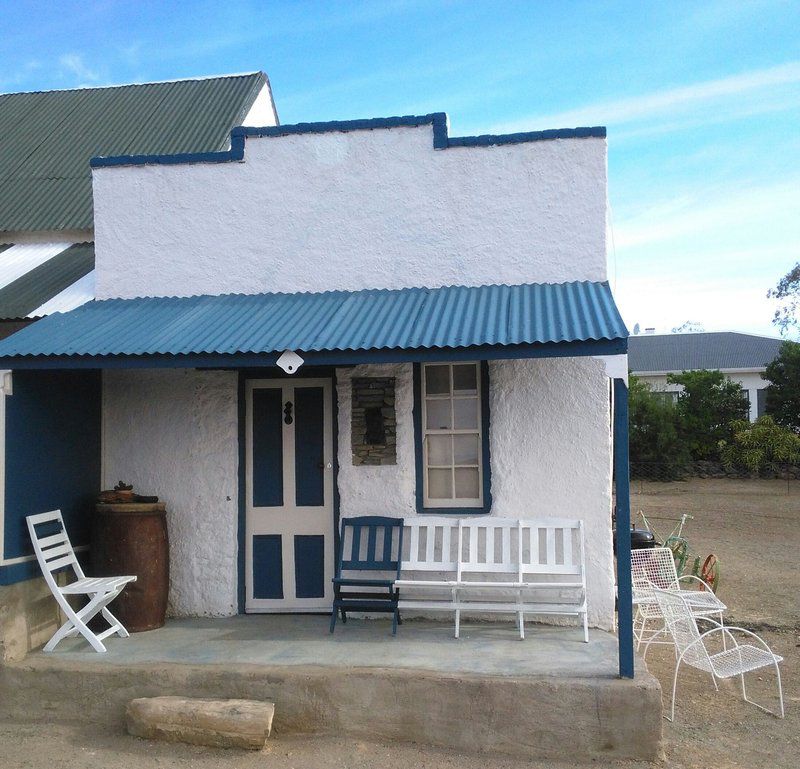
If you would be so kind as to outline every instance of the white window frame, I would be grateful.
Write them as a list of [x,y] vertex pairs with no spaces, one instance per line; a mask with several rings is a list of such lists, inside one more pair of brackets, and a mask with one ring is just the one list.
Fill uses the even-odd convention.
[[[421,410],[422,462],[423,508],[482,508],[484,504],[484,437],[483,433],[484,411],[482,384],[482,367],[479,361],[434,362],[421,364],[420,378]],[[428,435],[478,435],[478,490],[479,494],[477,498],[430,498],[428,492],[429,465],[428,460]],[[477,399],[477,429],[471,429],[428,429],[427,424],[427,402],[429,398],[433,400],[449,400],[451,405],[451,425],[455,425],[453,403],[460,399]],[[458,365],[473,365],[476,370],[477,395],[456,396],[453,386],[453,367]],[[446,395],[434,395],[428,396],[426,388],[426,369],[430,366],[448,366],[450,382],[450,392]],[[451,464],[453,470],[452,489],[455,496],[455,467],[465,467],[474,468],[476,465],[459,465]]]

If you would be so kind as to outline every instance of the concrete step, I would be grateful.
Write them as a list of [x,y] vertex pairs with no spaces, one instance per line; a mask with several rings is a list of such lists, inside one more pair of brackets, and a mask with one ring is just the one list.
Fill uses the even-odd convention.
[[137,737],[218,747],[261,750],[270,734],[274,712],[274,704],[255,700],[235,699],[216,700],[173,696],[159,696],[133,699],[128,705],[126,711],[127,732]]

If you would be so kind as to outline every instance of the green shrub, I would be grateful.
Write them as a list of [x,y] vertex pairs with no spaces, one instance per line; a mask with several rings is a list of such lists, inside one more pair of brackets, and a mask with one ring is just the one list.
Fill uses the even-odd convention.
[[[685,465],[689,457],[685,445],[681,442],[678,431],[678,417],[675,407],[656,397],[649,385],[631,374],[629,381],[629,446],[631,465],[631,472],[634,477],[654,477],[660,480],[672,480],[682,477]],[[658,468],[652,467],[657,463]]]
[[800,463],[800,437],[791,430],[777,424],[771,416],[761,416],[754,424],[744,420],[734,422],[731,426],[733,433],[731,439],[721,441],[719,447],[723,463],[729,469],[743,467],[754,473],[775,469],[779,466],[788,463],[793,464]]
[[730,380],[718,370],[693,370],[667,376],[668,383],[682,385],[684,389],[679,395],[675,408],[678,420],[678,434],[693,460],[719,460],[719,441],[730,441],[733,435],[732,423],[747,420],[750,406],[746,393],[739,384]]

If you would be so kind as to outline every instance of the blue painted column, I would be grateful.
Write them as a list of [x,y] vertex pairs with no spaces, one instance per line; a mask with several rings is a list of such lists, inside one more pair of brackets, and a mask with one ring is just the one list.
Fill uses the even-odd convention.
[[622,379],[616,377],[613,381],[614,407],[614,455],[616,514],[616,532],[618,611],[619,674],[621,678],[634,678],[633,618],[632,613],[630,514],[629,447],[628,416],[628,390],[626,382]]

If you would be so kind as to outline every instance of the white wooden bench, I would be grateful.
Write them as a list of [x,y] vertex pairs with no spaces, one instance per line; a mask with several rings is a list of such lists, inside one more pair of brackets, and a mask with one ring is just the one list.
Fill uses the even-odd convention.
[[454,610],[458,560],[459,534],[459,519],[452,517],[426,516],[404,520],[403,549],[401,564],[401,578],[394,584],[400,591],[399,610],[434,610],[450,611]]
[[510,613],[516,615],[521,639],[524,639],[524,618],[526,614],[576,617],[582,621],[585,643],[588,639],[583,524],[578,520],[548,519],[535,520],[488,517],[455,520],[425,517],[406,521],[408,546],[401,565],[402,579],[395,583],[400,590],[399,609],[442,610],[455,612],[455,638],[459,636],[461,612],[490,613]]

